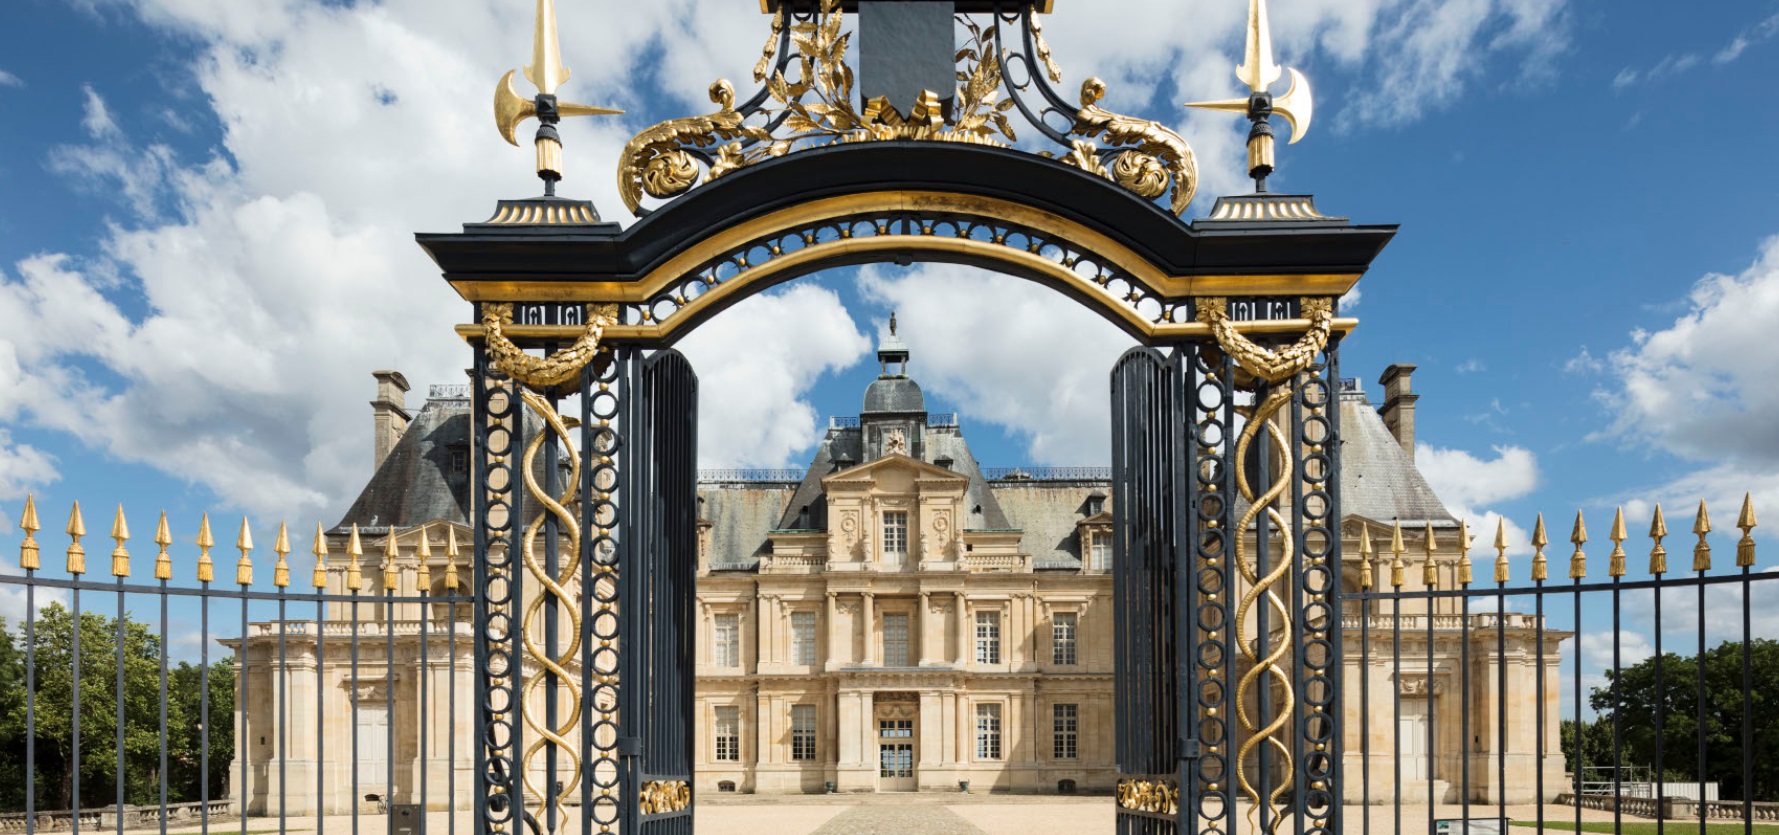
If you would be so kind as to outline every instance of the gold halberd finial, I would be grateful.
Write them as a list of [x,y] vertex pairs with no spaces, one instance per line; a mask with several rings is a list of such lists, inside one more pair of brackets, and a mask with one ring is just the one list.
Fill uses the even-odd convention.
[[[1237,78],[1249,87],[1251,93],[1247,98],[1187,103],[1188,107],[1246,114],[1252,123],[1248,141],[1249,174],[1256,182],[1258,192],[1266,192],[1266,179],[1275,169],[1275,142],[1269,116],[1276,113],[1286,119],[1293,130],[1288,144],[1295,144],[1307,131],[1313,118],[1313,96],[1307,79],[1296,68],[1282,68],[1274,61],[1271,36],[1265,0],[1250,0],[1244,61],[1236,69]],[[1290,86],[1282,96],[1272,96],[1267,90],[1286,73],[1290,76]]]
[[546,196],[553,196],[556,182],[562,178],[562,147],[556,125],[563,116],[616,115],[625,112],[617,109],[559,102],[556,98],[557,89],[570,78],[571,72],[562,63],[554,0],[538,0],[535,25],[532,63],[525,68],[524,75],[539,91],[535,98],[527,99],[519,94],[514,83],[515,71],[509,71],[497,84],[494,100],[496,126],[503,138],[517,147],[516,128],[526,118],[538,118],[540,125],[535,140],[537,155],[537,174],[545,182]]
[[20,547],[20,568],[27,571],[34,571],[41,567],[40,547],[33,536],[41,527],[34,501],[34,495],[28,494],[19,527],[26,533]]

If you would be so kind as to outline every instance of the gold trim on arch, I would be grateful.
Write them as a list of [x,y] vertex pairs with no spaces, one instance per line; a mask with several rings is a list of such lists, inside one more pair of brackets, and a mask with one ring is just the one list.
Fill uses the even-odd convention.
[[[1020,203],[989,197],[925,191],[879,191],[825,198],[786,208],[720,231],[666,261],[635,282],[546,282],[468,278],[450,282],[464,299],[474,302],[559,302],[645,304],[705,266],[748,245],[803,226],[881,212],[950,213],[1023,227],[1066,241],[1125,274],[1158,298],[1173,301],[1192,296],[1262,295],[1295,296],[1342,296],[1360,279],[1360,273],[1170,275],[1128,247],[1076,221]],[[757,285],[775,283],[777,274],[845,254],[903,251],[972,255],[1021,269],[1080,296],[1083,303],[1102,311],[1134,332],[1152,339],[1208,333],[1207,327],[1197,322],[1157,323],[1148,320],[1069,267],[1041,255],[999,243],[922,234],[847,238],[811,244],[749,267],[681,306],[664,322],[609,326],[605,335],[611,341],[656,341],[669,339],[707,308]],[[1237,328],[1244,333],[1290,333],[1309,327],[1308,319],[1240,323]],[[515,326],[505,329],[514,337],[557,337],[579,327]],[[1333,330],[1346,332],[1356,325],[1356,319],[1336,319]],[[466,336],[481,335],[480,326],[459,326],[458,331]]]

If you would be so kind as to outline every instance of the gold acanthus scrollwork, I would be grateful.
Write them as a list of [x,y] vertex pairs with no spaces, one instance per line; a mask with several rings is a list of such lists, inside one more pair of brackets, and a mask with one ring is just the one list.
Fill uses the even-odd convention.
[[[1177,215],[1182,214],[1192,201],[1198,185],[1198,171],[1194,151],[1179,134],[1157,122],[1112,113],[1098,105],[1107,91],[1104,82],[1096,77],[1082,82],[1081,103],[1071,135],[1081,137],[1074,142],[1072,151],[1062,158],[1063,162],[1112,180],[1122,187],[1146,199],[1156,199],[1167,193],[1171,183],[1170,209]],[[1095,140],[1102,140],[1111,148],[1129,148],[1116,156],[1109,172],[1101,162]]]
[[639,800],[640,811],[643,815],[662,814],[681,811],[690,806],[692,799],[692,789],[686,781],[650,781],[642,787]]
[[617,323],[618,309],[616,304],[588,305],[587,311],[589,324],[584,334],[568,347],[542,358],[528,354],[505,335],[504,329],[513,324],[513,305],[509,303],[483,305],[482,317],[487,347],[492,363],[501,372],[535,390],[548,391],[571,381],[597,355],[605,328]]
[[[1291,678],[1283,663],[1292,645],[1280,640],[1262,656],[1259,643],[1269,637],[1251,635],[1250,611],[1263,600],[1277,619],[1269,626],[1288,635],[1292,628],[1292,613],[1278,593],[1291,568],[1291,560],[1281,559],[1262,577],[1248,555],[1249,545],[1244,537],[1235,538],[1234,561],[1247,586],[1235,617],[1235,643],[1250,665],[1239,681],[1235,700],[1238,724],[1247,735],[1236,758],[1237,783],[1250,802],[1249,815],[1251,822],[1264,804],[1269,813],[1265,819],[1277,827],[1279,800],[1290,787],[1288,781],[1279,783],[1264,799],[1250,781],[1246,763],[1253,750],[1268,744],[1277,754],[1286,774],[1294,768],[1292,749],[1279,734],[1289,723],[1295,700]],[[1210,326],[1220,347],[1247,373],[1270,385],[1264,397],[1246,413],[1246,423],[1236,442],[1235,460],[1244,462],[1262,427],[1281,450],[1289,443],[1273,418],[1292,400],[1301,374],[1310,368],[1326,345],[1333,324],[1333,299],[1303,297],[1299,304],[1312,326],[1290,346],[1277,350],[1264,348],[1237,331],[1228,314],[1226,298],[1209,297],[1198,300],[1198,320]],[[1234,530],[1247,531],[1263,511],[1282,539],[1281,553],[1294,554],[1295,545],[1289,522],[1281,512],[1282,500],[1295,474],[1291,456],[1281,456],[1281,465],[1262,493],[1249,481],[1246,467],[1236,468],[1237,486],[1247,505]],[[1264,727],[1249,708],[1252,693],[1262,676],[1270,676],[1288,708],[1277,712]]]
[[[537,433],[527,445],[522,458],[522,472],[528,499],[541,508],[526,526],[522,543],[522,562],[540,588],[525,607],[522,622],[523,646],[529,661],[553,675],[556,685],[568,695],[569,706],[561,716],[538,716],[538,710],[521,709],[522,719],[536,738],[525,750],[520,763],[527,795],[540,803],[552,803],[566,817],[565,803],[577,793],[582,762],[574,742],[568,738],[580,721],[581,694],[576,677],[566,667],[579,653],[581,633],[578,601],[567,588],[576,582],[582,561],[568,558],[555,577],[547,572],[538,552],[538,538],[545,530],[546,517],[555,517],[563,542],[561,554],[579,555],[581,538],[578,519],[568,506],[574,504],[579,491],[580,456],[574,454],[570,431],[579,421],[560,416],[549,400],[529,390],[519,391],[524,402],[544,423],[548,431]],[[553,497],[537,479],[536,457],[545,444],[558,442],[568,446],[570,469],[565,478],[566,492]],[[569,762],[568,777],[557,785],[565,787],[554,795],[536,779],[544,772],[531,766],[532,760],[552,745]],[[567,618],[568,645],[554,656],[540,640],[545,628],[539,621],[546,606],[558,606]],[[522,702],[528,706],[545,704],[544,689],[551,676],[535,675],[525,680]]]
[[[619,161],[618,183],[621,196],[632,213],[639,209],[644,195],[665,199],[690,191],[702,178],[698,162],[687,148],[717,148],[706,175],[711,182],[742,168],[789,153],[799,146],[902,139],[1002,145],[997,135],[1012,143],[1017,138],[1007,114],[1016,105],[1011,98],[1002,98],[1001,52],[995,46],[995,31],[966,20],[972,36],[959,55],[962,62],[953,119],[947,122],[938,91],[924,91],[906,117],[881,97],[863,102],[863,112],[853,105],[854,72],[845,60],[852,33],[841,32],[844,17],[839,0],[824,0],[814,21],[788,23],[783,5],[773,19],[773,32],[754,70],[755,81],[764,83],[774,104],[758,111],[769,122],[782,116],[784,135],[776,137],[763,126],[746,124],[748,117],[736,109],[734,86],[724,78],[711,85],[710,98],[720,109],[714,114],[665,121],[640,133],[628,141]],[[777,52],[777,43],[788,24],[796,50],[797,79],[787,79],[781,69],[768,73]]]
[[1120,781],[1116,788],[1116,797],[1119,806],[1126,809],[1159,814],[1177,814],[1180,790],[1174,781],[1133,779]]

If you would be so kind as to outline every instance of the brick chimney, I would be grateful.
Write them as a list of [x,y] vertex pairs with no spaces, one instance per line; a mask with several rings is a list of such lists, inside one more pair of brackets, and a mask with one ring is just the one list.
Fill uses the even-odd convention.
[[1415,453],[1415,403],[1419,396],[1411,391],[1411,376],[1418,366],[1411,364],[1394,364],[1387,367],[1380,381],[1385,390],[1384,403],[1379,412],[1386,426],[1394,436],[1412,461]]
[[405,395],[410,389],[409,383],[401,373],[393,370],[379,370],[372,373],[377,382],[377,398],[370,403],[373,410],[374,424],[373,440],[374,452],[374,470],[380,467],[398,442],[408,425],[412,416],[405,410]]

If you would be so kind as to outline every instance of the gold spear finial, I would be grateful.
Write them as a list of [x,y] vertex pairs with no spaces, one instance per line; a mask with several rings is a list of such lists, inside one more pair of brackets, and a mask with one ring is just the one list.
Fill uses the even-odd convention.
[[287,558],[290,548],[286,521],[281,521],[273,549],[277,557],[274,569],[274,585],[278,588],[283,589],[288,587],[290,582],[290,573]]
[[1425,586],[1430,589],[1436,589],[1438,584],[1437,566],[1435,560],[1435,553],[1437,546],[1435,539],[1435,534],[1430,520],[1426,520],[1424,530],[1424,544],[1425,558],[1423,566],[1423,577]]
[[396,529],[392,524],[385,539],[383,559],[384,590],[392,593],[398,590],[400,573],[397,563],[399,552],[396,543]]
[[1616,511],[1609,538],[1613,543],[1613,549],[1609,558],[1609,576],[1616,578],[1626,576],[1626,555],[1621,544],[1628,538],[1624,521],[1623,508],[1619,507]]
[[1498,518],[1497,532],[1494,542],[1494,546],[1498,553],[1495,565],[1495,582],[1503,584],[1510,581],[1510,565],[1507,555],[1509,544],[1505,528],[1505,518]]
[[1532,565],[1532,579],[1536,582],[1548,580],[1548,561],[1542,550],[1549,542],[1541,512],[1537,517],[1531,543],[1535,549]]
[[1700,538],[1694,549],[1693,570],[1701,572],[1711,570],[1711,549],[1707,539],[1708,533],[1712,530],[1705,501],[1701,499],[1692,532]]
[[447,527],[446,564],[444,575],[446,592],[451,595],[457,595],[459,581],[457,564],[458,554],[458,546],[455,534],[455,529]]
[[154,575],[156,579],[164,581],[172,579],[172,562],[167,550],[173,542],[170,533],[166,512],[162,510],[160,515],[154,540],[158,547],[158,553],[156,557]]
[[1471,537],[1469,533],[1467,520],[1460,520],[1458,536],[1460,552],[1460,559],[1458,569],[1458,580],[1461,586],[1468,587],[1473,581],[1473,566],[1468,553],[1472,545]]
[[1362,590],[1370,590],[1374,584],[1374,578],[1372,560],[1374,552],[1373,545],[1368,523],[1362,521],[1358,547],[1360,559],[1360,583]]
[[244,516],[236,546],[241,552],[241,557],[237,564],[237,576],[236,583],[244,587],[252,585],[253,579],[253,571],[250,556],[253,545],[248,519]]
[[80,510],[79,502],[75,500],[66,531],[71,538],[71,543],[66,552],[68,574],[80,575],[86,573],[85,552],[80,543],[80,538],[85,535],[86,531]]
[[117,509],[111,531],[109,535],[117,543],[111,554],[112,562],[110,575],[120,578],[128,577],[130,573],[130,556],[125,545],[130,536],[121,503]]
[[1663,574],[1668,570],[1666,557],[1667,553],[1662,543],[1662,539],[1669,534],[1660,504],[1658,502],[1654,508],[1649,535],[1653,542],[1650,554],[1650,573],[1657,575]]
[[355,522],[352,528],[347,547],[349,562],[346,573],[346,586],[349,591],[357,592],[362,589],[362,573],[359,559],[363,552],[358,526]]
[[316,558],[312,579],[312,586],[317,589],[324,589],[328,586],[327,567],[328,547],[324,531],[321,524],[317,522],[312,551]]
[[1588,540],[1582,512],[1578,510],[1575,521],[1570,541],[1574,544],[1575,549],[1571,557],[1569,576],[1572,579],[1583,579],[1586,575],[1586,557],[1582,547]]
[[562,116],[621,115],[622,110],[559,102],[555,96],[558,88],[569,79],[571,73],[562,63],[554,0],[538,0],[532,63],[524,69],[524,74],[538,90],[538,97],[527,99],[519,94],[514,83],[515,71],[508,71],[497,85],[494,101],[496,125],[503,138],[517,147],[516,127],[525,119],[537,117],[541,124],[535,140],[537,152],[537,172],[546,183],[546,195],[553,195],[555,183],[561,179],[562,163],[562,147],[555,126]]
[[202,515],[200,527],[196,542],[200,549],[200,555],[197,565],[197,575],[199,582],[208,583],[214,581],[214,573],[213,562],[209,552],[215,543],[211,530],[207,512]]
[[[1249,173],[1257,182],[1258,191],[1265,192],[1265,179],[1274,171],[1274,139],[1269,120],[1273,113],[1280,115],[1292,126],[1290,145],[1299,141],[1308,129],[1313,118],[1313,96],[1307,79],[1295,68],[1281,68],[1274,60],[1265,0],[1250,0],[1244,62],[1236,68],[1237,78],[1250,89],[1252,95],[1240,99],[1187,103],[1188,107],[1246,114],[1253,123],[1248,142]],[[1266,92],[1285,73],[1289,74],[1290,86],[1284,95],[1275,97]]]
[[19,526],[25,533],[20,549],[20,568],[27,571],[34,571],[41,567],[40,547],[34,538],[34,533],[41,529],[32,494],[28,494]]
[[1752,528],[1757,527],[1751,493],[1745,493],[1745,499],[1738,518],[1737,527],[1742,529],[1743,535],[1738,543],[1737,550],[1737,567],[1750,568],[1754,566],[1756,561],[1756,544],[1751,535]]
[[1404,584],[1406,565],[1402,557],[1406,550],[1402,537],[1400,519],[1395,519],[1393,526],[1390,549],[1393,555],[1391,567],[1392,586],[1398,589]]
[[418,592],[423,595],[429,592],[431,584],[431,571],[429,563],[432,556],[429,533],[422,527],[415,554],[415,559],[417,563],[416,582]]

